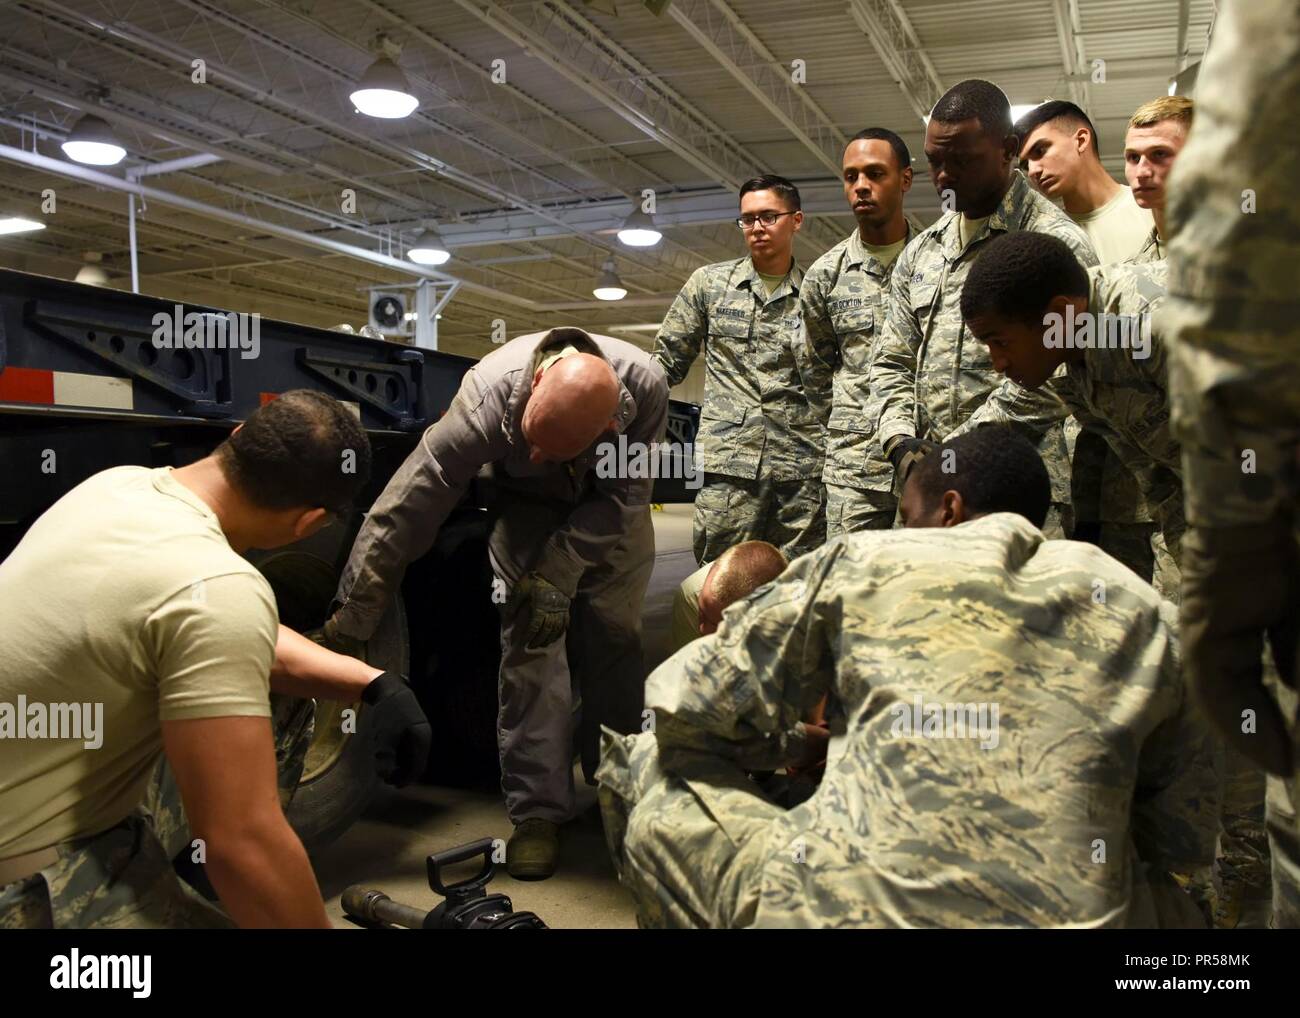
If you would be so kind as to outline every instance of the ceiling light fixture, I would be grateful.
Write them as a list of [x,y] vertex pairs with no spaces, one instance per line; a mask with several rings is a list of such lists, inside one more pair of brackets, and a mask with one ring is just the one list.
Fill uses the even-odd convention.
[[616,235],[622,244],[633,247],[652,247],[662,239],[662,233],[656,228],[652,217],[639,208],[635,208],[626,219]]
[[419,101],[412,92],[408,81],[398,66],[386,57],[380,57],[365,72],[350,97],[358,111],[369,116],[385,119],[400,119],[408,116],[419,106]]
[[19,216],[8,216],[0,215],[0,235],[17,234],[45,229],[44,223]]
[[450,259],[451,255],[437,230],[430,227],[421,230],[413,240],[406,252],[408,258],[412,261],[422,265],[442,265]]
[[102,265],[103,256],[100,252],[84,252],[84,263],[75,276],[74,281],[85,285],[106,286],[109,282],[109,275]]
[[101,118],[92,114],[87,114],[76,123],[68,137],[62,144],[62,149],[71,160],[87,165],[110,166],[121,162],[126,154],[125,148],[121,145],[109,124]]
[[627,290],[616,273],[613,260],[608,258],[602,267],[601,276],[592,292],[597,299],[605,301],[615,301],[623,299],[627,294]]

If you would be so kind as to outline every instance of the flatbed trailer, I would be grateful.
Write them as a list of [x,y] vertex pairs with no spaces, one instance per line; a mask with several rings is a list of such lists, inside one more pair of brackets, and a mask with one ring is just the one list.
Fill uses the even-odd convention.
[[[318,389],[354,407],[373,445],[373,472],[358,504],[369,507],[426,429],[447,410],[472,359],[349,334],[261,318],[255,348],[232,344],[223,349],[156,345],[156,315],[228,316],[225,311],[0,269],[0,561],[8,555],[35,519],[62,496],[94,473],[119,465],[181,466],[202,458],[258,406],[293,388]],[[496,781],[495,719],[499,629],[486,550],[490,505],[474,490],[446,522],[433,549],[413,565],[366,653],[374,664],[407,673],[435,728],[428,779],[449,784],[488,784]],[[379,788],[362,738],[343,735],[339,704],[318,704],[317,732],[289,818],[310,848],[329,842],[354,821]],[[359,508],[352,518],[286,548],[248,554],[275,590],[282,623],[303,632],[322,624],[363,514]],[[693,448],[699,407],[672,400],[668,435],[681,448]],[[678,469],[656,481],[656,502],[688,502],[694,497]]]

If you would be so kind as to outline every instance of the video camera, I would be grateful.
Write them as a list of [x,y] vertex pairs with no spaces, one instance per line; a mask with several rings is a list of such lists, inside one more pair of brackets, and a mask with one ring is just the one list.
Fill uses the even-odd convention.
[[[432,910],[427,912],[394,901],[381,891],[354,885],[345,890],[342,897],[343,908],[348,916],[363,925],[385,924],[414,929],[547,929],[546,925],[533,912],[515,912],[510,897],[503,894],[487,894],[486,887],[497,871],[492,855],[498,842],[488,837],[428,856],[426,861],[430,889],[447,899]],[[455,883],[445,883],[442,876],[443,867],[481,857],[484,864],[477,876]]]

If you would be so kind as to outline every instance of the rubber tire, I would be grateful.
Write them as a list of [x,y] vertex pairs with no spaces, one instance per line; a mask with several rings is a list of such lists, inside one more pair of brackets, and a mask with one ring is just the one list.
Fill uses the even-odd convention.
[[[331,766],[311,780],[300,783],[285,815],[309,852],[329,845],[357,821],[383,785],[374,770],[372,746],[364,726],[355,734],[348,737],[341,752]],[[351,546],[351,535],[342,528],[331,528],[306,540],[278,550],[248,556],[261,569],[264,565],[274,574],[276,561],[288,554],[310,555],[322,576],[329,574],[329,583],[294,584],[271,578],[283,624],[303,632],[322,625],[337,583],[341,545]],[[367,660],[376,667],[408,675],[410,658],[406,613],[400,593],[394,598],[367,647]]]
[[460,513],[446,524],[433,550],[408,570],[403,590],[405,601],[416,614],[411,635],[411,681],[433,729],[433,744],[425,780],[438,785],[499,791],[501,778],[496,732],[500,651],[500,618],[493,600],[493,576],[487,553],[488,516],[482,512]]

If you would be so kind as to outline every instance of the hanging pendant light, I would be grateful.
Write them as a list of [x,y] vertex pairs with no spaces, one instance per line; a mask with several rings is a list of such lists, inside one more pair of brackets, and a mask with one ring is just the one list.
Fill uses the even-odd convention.
[[437,230],[430,227],[420,231],[409,246],[406,253],[407,257],[412,261],[422,265],[442,265],[450,259],[451,255]]
[[405,76],[397,65],[386,57],[379,57],[363,75],[350,98],[357,110],[366,115],[384,119],[400,119],[408,116],[420,105]]
[[125,148],[121,145],[109,124],[101,118],[92,114],[87,114],[76,123],[68,137],[61,146],[66,155],[74,161],[87,165],[110,166],[121,162],[126,154]]
[[613,260],[608,258],[603,265],[601,275],[593,291],[593,295],[599,300],[608,301],[615,301],[623,299],[627,294],[627,290],[616,273]]
[[656,245],[662,239],[662,233],[655,227],[652,217],[636,207],[624,222],[617,235],[621,243],[633,247],[648,247]]

